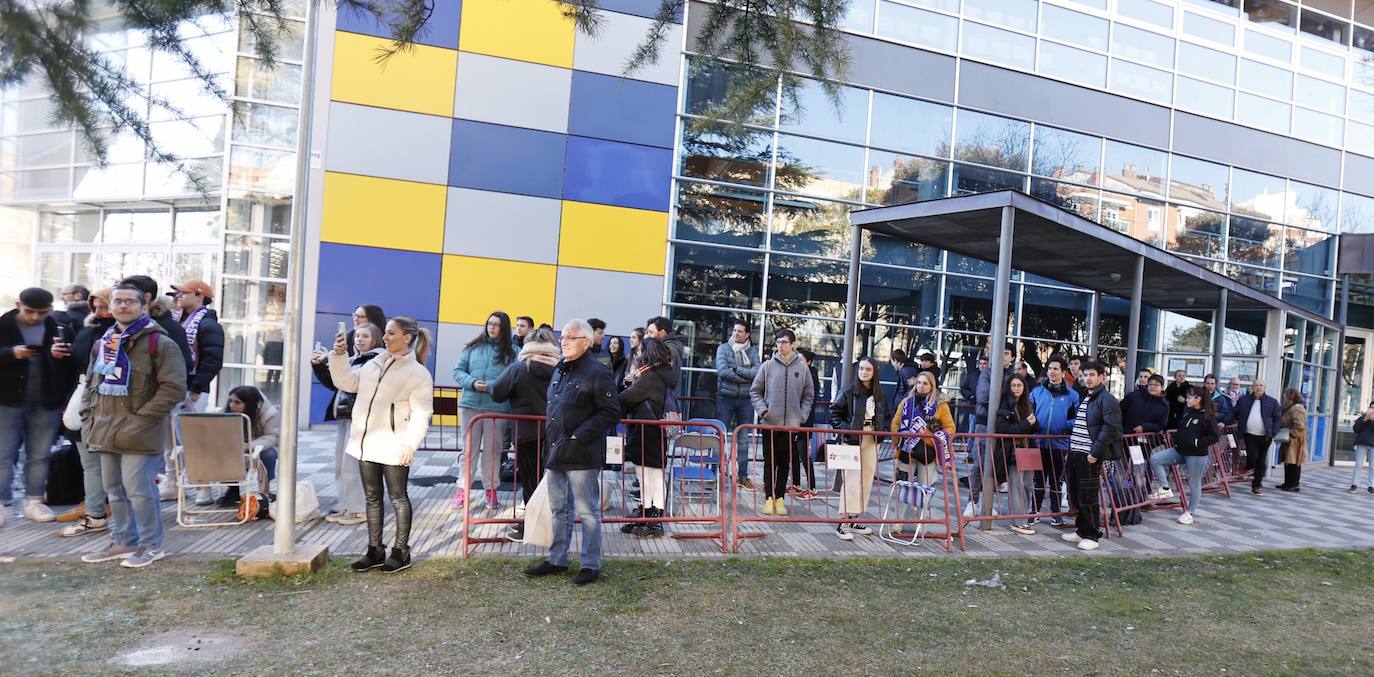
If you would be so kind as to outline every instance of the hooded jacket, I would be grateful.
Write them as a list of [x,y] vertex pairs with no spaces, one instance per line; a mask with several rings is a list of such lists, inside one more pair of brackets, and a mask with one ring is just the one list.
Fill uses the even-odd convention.
[[418,362],[413,351],[399,356],[386,350],[371,360],[357,367],[350,366],[348,355],[329,353],[330,377],[341,391],[355,392],[357,397],[352,413],[353,423],[346,451],[353,458],[392,466],[401,464],[401,448],[417,449],[424,441],[433,411],[433,392],[432,377],[424,365]]
[[809,371],[799,353],[793,351],[791,362],[784,362],[778,353],[762,364],[751,385],[750,392],[752,406],[759,415],[759,423],[766,425],[796,427],[802,424],[814,405],[814,385]]
[[588,352],[577,359],[561,361],[555,369],[548,391],[547,421],[545,431],[545,468],[558,471],[597,470],[604,466],[607,433],[621,418],[621,408],[609,370]]
[[1180,417],[1178,429],[1173,436],[1174,446],[1180,454],[1187,456],[1207,456],[1209,448],[1218,441],[1219,437],[1216,425],[1215,418],[1207,418],[1202,410],[1186,408]]
[[[197,332],[197,353],[194,370],[190,375],[188,387],[191,392],[208,393],[212,382],[222,369],[225,343],[225,335],[214,310],[207,309],[200,321]],[[186,339],[189,354],[189,339]]]
[[[166,419],[174,407],[184,400],[186,393],[186,363],[175,350],[169,350],[172,344],[159,324],[151,322],[120,347],[128,354],[130,369],[127,397],[102,396],[97,389],[103,378],[89,367],[81,412],[82,426],[81,434],[90,451],[125,454],[161,454],[165,448]],[[150,336],[159,334],[156,355],[150,345]]]
[[[511,410],[508,404],[496,402],[492,398],[490,392],[490,384],[497,379],[511,362],[500,361],[497,350],[498,340],[488,336],[480,343],[463,350],[453,370],[453,378],[463,391],[459,403],[460,408],[482,411],[506,413]],[[473,386],[478,380],[488,383],[488,392],[479,392]]]
[[673,354],[671,379],[668,384],[670,388],[675,388],[680,384],[685,352],[685,337],[676,330],[672,330],[663,340],[663,341]]
[[[548,406],[548,388],[560,355],[559,348],[551,344],[528,341],[521,348],[517,361],[507,366],[490,386],[490,396],[495,403],[508,403],[511,414],[521,415],[546,416]],[[543,426],[543,421],[521,420],[516,423],[515,444],[538,440]]]
[[750,388],[760,366],[760,358],[758,348],[751,342],[743,352],[748,356],[749,365],[740,365],[739,354],[733,348],[730,342],[726,341],[717,348],[714,361],[714,365],[717,376],[717,394],[722,397],[737,398],[748,397]]
[[258,420],[252,422],[252,430],[254,437],[251,443],[252,448],[271,449],[278,447],[280,436],[280,412],[278,407],[264,400],[259,404]]
[[[41,360],[42,388],[41,406],[50,410],[62,410],[75,385],[77,373],[73,368],[77,362],[72,356],[60,359],[51,357],[51,349],[54,339],[59,336],[59,323],[50,316],[44,318],[43,349],[37,354],[25,359],[14,358],[13,347],[26,345],[17,321],[19,310],[14,308],[0,316],[0,406],[18,407],[23,405],[27,397],[30,360]],[[64,328],[59,338],[70,344],[75,337],[70,328]]]
[[[1067,378],[1057,386],[1047,380],[1041,385],[1032,390],[1030,398],[1034,408],[1040,434],[1060,436],[1067,436],[1071,434],[1080,400],[1079,393],[1069,385]],[[1065,450],[1069,448],[1069,439],[1062,437],[1049,440],[1048,444],[1051,449]]]
[[1086,423],[1088,435],[1092,439],[1091,454],[1099,462],[1121,458],[1124,449],[1120,405],[1116,398],[1102,384],[1094,391],[1089,391],[1089,397],[1086,401]]
[[1141,427],[1144,433],[1160,433],[1166,429],[1171,415],[1169,403],[1163,398],[1149,395],[1148,391],[1136,390],[1126,396],[1120,403],[1124,434],[1134,434],[1136,427]]
[[148,306],[148,314],[156,323],[164,329],[164,333],[178,346],[182,354],[187,372],[189,373],[194,363],[185,332],[173,314],[170,299],[166,297],[156,297]]

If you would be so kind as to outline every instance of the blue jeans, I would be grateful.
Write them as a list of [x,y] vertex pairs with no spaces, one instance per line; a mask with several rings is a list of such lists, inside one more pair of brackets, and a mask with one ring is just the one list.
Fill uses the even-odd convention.
[[49,453],[57,434],[62,412],[58,410],[49,410],[36,403],[27,402],[19,407],[0,406],[0,501],[12,501],[13,469],[22,443],[27,454],[24,469],[26,497],[42,501],[44,497],[49,467],[48,463]]
[[1187,510],[1191,513],[1196,513],[1202,494],[1202,482],[1208,466],[1209,456],[1195,456],[1183,455],[1173,448],[1168,448],[1153,453],[1150,457],[1150,464],[1153,468],[1156,480],[1161,487],[1168,488],[1170,484],[1167,466],[1185,465],[1188,478]]
[[584,569],[599,570],[601,566],[601,511],[599,470],[576,470],[566,471],[548,470],[546,478],[552,515],[552,527],[553,539],[547,559],[550,564],[567,567],[569,562],[569,550],[573,532],[573,517],[570,513],[570,502],[581,522],[582,542],[580,556],[580,566]]
[[1374,446],[1360,445],[1355,445],[1354,450],[1354,467],[1352,473],[1351,485],[1355,486],[1359,484],[1359,477],[1362,459],[1367,467],[1366,476],[1366,486],[1370,487],[1374,487]]
[[[731,435],[735,427],[754,423],[754,411],[749,397],[730,397],[718,394],[716,402],[716,413],[718,418],[724,425],[727,435]],[[748,447],[747,442],[743,452],[736,450],[737,456],[737,478],[741,480],[748,477]]]
[[112,517],[111,529],[113,542],[118,545],[156,549],[161,547],[164,535],[156,477],[162,466],[162,454],[130,454],[100,453],[101,469]]
[[101,470],[101,454],[90,452],[85,442],[75,442],[83,468],[84,507],[86,514],[99,518],[103,518],[106,509],[107,501]]
[[266,470],[267,480],[270,483],[275,477],[275,473],[278,457],[278,452],[276,447],[265,449],[260,452],[259,459],[263,464]]

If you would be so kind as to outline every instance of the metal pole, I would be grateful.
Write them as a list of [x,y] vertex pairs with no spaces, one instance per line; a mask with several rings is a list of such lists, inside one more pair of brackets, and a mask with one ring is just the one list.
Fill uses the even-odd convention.
[[[1012,249],[1014,233],[1015,209],[1009,205],[1002,208],[998,256],[994,290],[991,335],[989,351],[990,382],[987,421],[987,433],[996,434],[997,411],[1001,401],[1004,368],[1003,361],[1003,352],[1007,337],[1009,287],[1012,270]],[[991,517],[993,500],[997,493],[991,444],[981,444],[983,483],[981,514],[985,517]],[[991,520],[983,520],[980,527],[987,532],[992,530]]]
[[851,364],[855,358],[857,338],[857,310],[859,303],[860,277],[860,262],[862,250],[862,232],[859,226],[851,224],[851,248],[844,331],[843,351],[839,368],[837,390],[849,384],[852,369]]
[[1328,466],[1334,465],[1340,413],[1340,397],[1341,387],[1344,377],[1344,348],[1348,318],[1350,273],[1341,275],[1341,297],[1338,315],[1339,319],[1338,341],[1334,347],[1335,355],[1335,376],[1334,383],[1335,389],[1332,395],[1333,408],[1330,423],[1328,427]]
[[285,349],[283,353],[283,390],[281,411],[278,468],[277,514],[274,531],[273,550],[275,555],[290,555],[294,549],[295,508],[299,395],[301,386],[299,353],[302,345],[300,310],[303,306],[303,293],[305,230],[309,176],[317,36],[317,1],[311,0],[307,5],[302,88],[299,112],[296,169],[291,220],[291,241],[288,255],[290,304],[285,329]]
[[1227,289],[1220,289],[1218,307],[1214,321],[1214,327],[1212,351],[1212,372],[1218,380],[1218,390],[1220,387],[1220,381],[1222,369],[1222,360],[1224,352],[1224,340],[1229,297]]
[[1100,328],[1099,323],[1100,313],[1101,293],[1095,290],[1091,296],[1088,320],[1089,331],[1087,355],[1095,360],[1098,356],[1098,346],[1100,339]]
[[1138,371],[1138,361],[1139,339],[1141,321],[1144,268],[1145,260],[1143,256],[1138,255],[1135,268],[1128,321],[1127,352],[1127,361],[1126,372],[1123,376],[1126,394],[1134,389],[1134,378]]

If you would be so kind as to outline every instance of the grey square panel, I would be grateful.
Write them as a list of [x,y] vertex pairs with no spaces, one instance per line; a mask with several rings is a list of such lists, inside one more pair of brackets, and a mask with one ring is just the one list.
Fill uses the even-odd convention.
[[452,323],[440,323],[435,338],[436,345],[434,382],[435,386],[456,386],[452,372],[466,344],[485,330],[483,326]]
[[326,170],[370,176],[440,184],[447,183],[452,122],[447,118],[331,101],[329,108],[328,130],[324,160]]
[[1332,187],[1340,186],[1341,151],[1299,140],[1182,112],[1176,112],[1174,127],[1174,151],[1258,171]]
[[602,12],[603,24],[596,37],[590,37],[580,31],[576,35],[573,68],[577,70],[648,81],[677,87],[680,76],[682,25],[673,25],[666,30],[659,59],[629,74],[624,73],[625,64],[643,39],[652,23],[649,19],[612,12]]
[[484,55],[461,52],[458,58],[455,94],[454,117],[471,120],[562,133],[566,133],[571,89],[571,70]]
[[607,334],[626,335],[632,327],[642,326],[644,319],[660,314],[662,309],[663,277],[659,276],[569,267],[558,268],[555,302],[555,326],[559,327],[570,319],[596,317],[607,322]]
[[556,263],[561,216],[561,201],[544,198],[463,188],[450,187],[447,200],[444,245],[444,253],[552,264]]
[[1369,195],[1374,195],[1374,159],[1353,153],[1346,153],[1345,157],[1344,180],[1344,187],[1349,190]]

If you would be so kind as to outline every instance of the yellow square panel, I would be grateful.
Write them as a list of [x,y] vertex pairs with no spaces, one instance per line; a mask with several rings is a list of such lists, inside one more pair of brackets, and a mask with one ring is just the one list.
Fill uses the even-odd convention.
[[442,252],[447,190],[446,186],[331,172],[325,174],[321,240],[328,242],[437,253]]
[[524,262],[451,255],[445,255],[443,259],[439,317],[440,322],[476,325],[482,325],[494,310],[503,310],[512,315],[524,315],[547,318],[553,316],[557,266]]
[[655,275],[664,275],[668,213],[570,201],[563,201],[558,259],[559,265]]
[[335,33],[335,42],[331,99],[338,101],[450,117],[452,114],[458,53],[453,50],[417,44],[405,51],[397,53],[382,64],[377,61],[379,50],[391,44],[390,40],[340,31]]
[[565,4],[548,0],[464,0],[462,7],[459,50],[567,68],[572,68],[575,34],[574,24],[562,14]]

